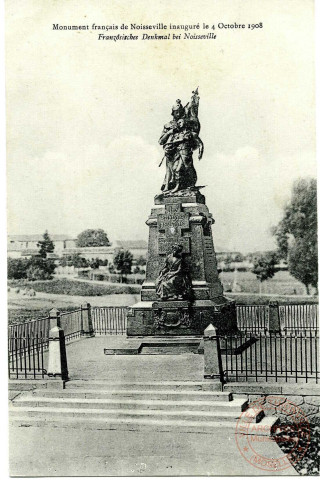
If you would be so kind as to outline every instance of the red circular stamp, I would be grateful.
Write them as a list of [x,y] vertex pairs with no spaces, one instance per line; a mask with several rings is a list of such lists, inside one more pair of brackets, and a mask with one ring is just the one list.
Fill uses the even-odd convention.
[[[310,442],[310,425],[302,409],[284,397],[276,396],[268,396],[268,403],[264,403],[264,399],[258,399],[250,403],[247,409],[242,413],[237,421],[235,435],[238,448],[241,454],[250,464],[259,469],[272,472],[278,472],[298,463],[306,453]],[[278,425],[272,425],[272,420],[271,415],[278,415],[284,416],[290,420]],[[274,414],[274,407],[277,407],[277,413]]]

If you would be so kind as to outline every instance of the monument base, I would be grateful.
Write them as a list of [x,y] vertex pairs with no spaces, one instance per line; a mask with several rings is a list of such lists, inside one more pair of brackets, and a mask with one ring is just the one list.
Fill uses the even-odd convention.
[[[176,355],[189,353],[194,354],[204,354],[204,346],[203,337],[199,336],[155,336],[131,337],[123,338],[119,343],[119,339],[113,342],[108,338],[108,347],[104,349],[104,355],[111,355]],[[222,354],[228,353],[234,355],[239,355],[252,344],[258,340],[254,337],[242,343],[237,338],[229,337],[227,345],[224,337],[220,337],[220,348]]]
[[108,347],[104,349],[104,355],[151,355],[156,354],[165,355],[169,354],[173,355],[189,353],[198,354],[203,354],[203,347],[201,350],[201,337],[191,337],[187,336],[181,337],[156,337],[158,336],[148,337],[138,337],[124,338],[120,346],[118,341],[113,344],[108,341]]
[[213,299],[189,301],[185,300],[153,301],[141,301],[131,307],[128,312],[127,317],[127,337],[146,336],[164,336],[168,337],[173,336],[203,336],[203,333],[209,324],[212,324],[220,335],[233,333],[237,331],[237,324],[235,306],[235,302],[221,296]]

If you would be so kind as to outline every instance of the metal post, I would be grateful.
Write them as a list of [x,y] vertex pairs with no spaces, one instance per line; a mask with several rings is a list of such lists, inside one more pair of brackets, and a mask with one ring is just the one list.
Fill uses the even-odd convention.
[[81,309],[83,321],[83,329],[81,333],[82,337],[83,336],[91,337],[95,335],[92,322],[91,307],[90,303],[85,302],[82,306],[81,304]]
[[64,381],[68,381],[68,372],[66,351],[65,344],[65,339],[64,332],[60,325],[60,312],[56,309],[52,309],[49,314],[50,321],[49,344],[49,353],[48,366],[47,373],[49,377],[59,378]]
[[223,373],[221,353],[219,337],[218,338],[217,332],[214,326],[211,324],[204,330],[204,378],[211,378],[223,383]]
[[277,301],[269,301],[269,327],[268,325],[269,332],[280,332],[281,330],[280,322],[279,309],[279,305]]

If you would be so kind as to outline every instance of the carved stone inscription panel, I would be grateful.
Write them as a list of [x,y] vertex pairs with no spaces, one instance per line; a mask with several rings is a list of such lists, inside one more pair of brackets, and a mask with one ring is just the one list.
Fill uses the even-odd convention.
[[167,204],[165,207],[165,213],[158,213],[157,219],[159,235],[158,240],[158,253],[161,255],[167,255],[170,251],[173,244],[179,244],[183,246],[183,253],[190,253],[190,240],[189,236],[183,234],[183,230],[187,230],[190,228],[189,219],[189,213],[183,212],[182,213],[180,204]]

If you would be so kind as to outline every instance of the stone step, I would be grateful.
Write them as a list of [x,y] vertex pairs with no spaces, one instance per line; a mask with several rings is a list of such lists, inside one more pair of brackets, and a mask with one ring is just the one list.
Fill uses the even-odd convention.
[[25,406],[46,407],[53,406],[61,408],[85,408],[87,407],[101,409],[137,409],[160,410],[199,411],[230,411],[234,412],[238,415],[246,410],[248,406],[248,400],[244,399],[238,398],[230,402],[218,401],[183,401],[163,400],[159,401],[155,400],[134,400],[130,398],[94,398],[64,397],[62,393],[59,397],[53,397],[39,396],[35,395],[27,395],[18,397],[14,402],[14,406]]
[[[10,424],[22,427],[53,427],[58,428],[94,430],[108,430],[141,431],[193,433],[200,433],[211,434],[217,431],[229,432],[230,437],[236,433],[236,422],[223,420],[217,421],[203,422],[187,421],[183,420],[143,419],[134,418],[126,419],[109,419],[91,416],[92,417],[60,417],[47,415],[45,418],[32,418],[21,412],[10,419]],[[269,436],[272,428],[279,420],[274,417],[264,417],[259,424],[252,424],[248,430],[247,435]]]
[[207,391],[221,392],[221,386],[220,382],[215,382],[211,380],[194,382],[196,381],[172,381],[150,382],[141,382],[137,381],[131,382],[114,381],[92,380],[84,381],[86,380],[74,380],[66,382],[65,390],[80,388],[80,389],[97,390],[107,390],[111,389],[113,390],[121,387],[122,390],[136,390],[140,389],[147,390],[170,390],[177,391],[175,390]]
[[[153,410],[123,409],[119,410],[103,408],[104,409],[94,408],[75,408],[74,406],[62,408],[52,405],[48,407],[22,406],[18,403],[10,407],[10,416],[20,415],[21,413],[26,414],[31,417],[44,418],[55,416],[62,417],[62,416],[71,417],[102,417],[107,419],[116,418],[126,418],[129,420],[138,418],[143,419],[147,418],[167,420],[181,420],[203,422],[230,420],[237,420],[239,417],[239,411],[203,411],[185,410],[181,411],[159,410]],[[248,409],[252,410],[249,416],[246,411],[246,416],[250,422],[255,423],[259,422],[264,415],[262,410],[254,409]]]
[[190,354],[198,354],[199,340],[196,344],[190,345],[184,344],[186,345],[150,345],[142,346],[141,351],[138,353],[141,355],[167,355]]
[[40,389],[33,391],[33,395],[38,397],[67,398],[115,398],[113,397],[129,398],[137,400],[149,400],[196,401],[220,401],[229,403],[232,399],[232,395],[228,392],[197,391],[187,390],[147,390],[139,389],[135,390],[123,389],[121,385],[119,385],[119,389],[110,387],[110,389],[104,391],[98,389],[88,390],[79,388],[75,389],[56,390]]

